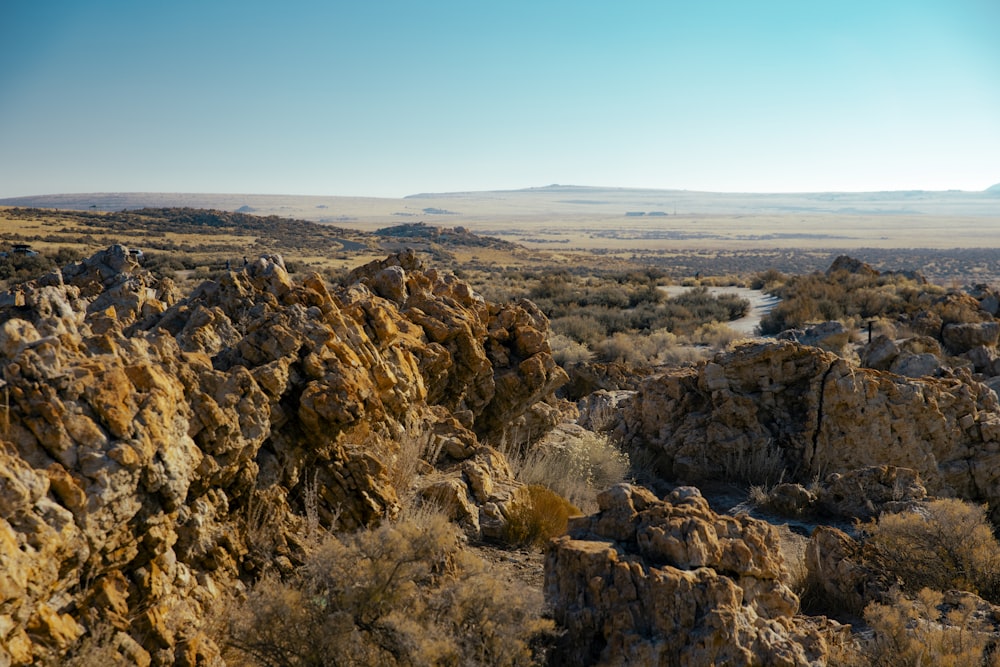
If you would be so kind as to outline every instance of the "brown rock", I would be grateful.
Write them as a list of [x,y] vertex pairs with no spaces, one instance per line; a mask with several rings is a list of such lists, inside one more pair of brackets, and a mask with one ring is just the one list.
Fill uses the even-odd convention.
[[714,664],[755,665],[759,664],[824,665],[824,644],[816,630],[795,622],[798,600],[782,581],[788,576],[778,548],[775,528],[748,517],[721,517],[712,512],[696,488],[682,486],[663,501],[627,485],[621,485],[602,495],[599,514],[574,521],[568,535],[553,541],[545,557],[545,597],[552,606],[556,620],[569,633],[560,658],[568,664]]
[[988,322],[950,323],[944,326],[941,333],[941,338],[944,344],[952,354],[959,354],[967,352],[976,347],[982,346],[995,347],[1000,336],[1000,322],[992,321]]
[[645,382],[631,400],[624,404],[616,430],[629,447],[644,450],[654,456],[654,465],[666,475],[689,480],[715,477],[721,469],[755,484],[777,479],[784,467],[786,482],[810,483],[814,478],[872,466],[887,465],[914,471],[929,494],[956,496],[1000,507],[1000,473],[994,467],[999,434],[992,426],[1000,411],[995,394],[961,370],[945,377],[911,379],[870,369],[857,368],[830,353],[789,342],[753,342],[717,356],[712,364],[668,372]]
[[547,321],[533,304],[491,305],[450,273],[424,269],[411,251],[359,269],[354,286],[331,292],[316,274],[293,282],[280,257],[262,257],[201,286],[183,299],[170,281],[158,282],[117,246],[0,298],[0,351],[6,364],[0,454],[0,660],[58,662],[71,644],[99,618],[114,630],[111,641],[122,659],[137,664],[210,664],[218,658],[214,645],[196,629],[222,590],[278,564],[287,574],[301,556],[303,525],[316,519],[322,526],[348,528],[374,524],[399,512],[401,495],[414,491],[443,501],[472,537],[499,537],[519,487],[503,457],[481,443],[480,437],[501,440],[508,431],[528,423],[539,434],[567,410],[552,393],[566,379],[547,349]]
[[822,485],[818,500],[820,508],[833,515],[863,519],[872,518],[882,513],[899,511],[917,501],[924,500],[927,494],[918,474],[915,470],[884,465],[867,467],[829,475]]
[[817,589],[837,606],[855,613],[860,613],[870,598],[869,589],[872,579],[872,573],[862,565],[861,545],[841,530],[826,526],[818,526],[813,532],[808,543],[806,553],[806,566],[810,585]]

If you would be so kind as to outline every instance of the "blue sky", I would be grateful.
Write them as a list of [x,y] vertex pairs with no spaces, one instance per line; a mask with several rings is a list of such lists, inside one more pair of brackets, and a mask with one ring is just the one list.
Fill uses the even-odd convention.
[[629,1],[387,2],[228,1],[2,0],[0,9],[0,197],[65,192],[158,191],[393,196],[424,192],[500,189],[563,184],[758,192],[912,189],[983,189],[1000,181],[1000,7],[998,0]]

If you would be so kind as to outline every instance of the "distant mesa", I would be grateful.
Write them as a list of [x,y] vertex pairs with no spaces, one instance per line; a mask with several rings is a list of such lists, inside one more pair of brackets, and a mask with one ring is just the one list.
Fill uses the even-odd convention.
[[437,208],[433,207],[423,208],[422,210],[424,214],[431,215],[455,215],[455,212],[444,209]]
[[255,213],[256,209],[247,205],[243,205],[235,210],[235,212],[242,213]]

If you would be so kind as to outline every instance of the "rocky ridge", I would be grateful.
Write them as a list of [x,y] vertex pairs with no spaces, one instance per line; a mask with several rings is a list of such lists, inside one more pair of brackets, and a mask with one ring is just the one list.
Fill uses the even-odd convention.
[[504,306],[487,303],[453,275],[424,268],[412,253],[402,253],[354,272],[347,287],[332,291],[316,274],[293,282],[279,257],[263,257],[181,296],[170,280],[154,280],[120,245],[6,294],[0,302],[0,351],[4,357],[2,441],[0,445],[0,665],[57,662],[82,635],[105,631],[122,658],[136,665],[200,665],[217,663],[219,653],[200,623],[221,591],[272,567],[291,568],[297,557],[296,530],[311,512],[322,525],[341,529],[370,524],[397,513],[402,493],[448,494],[454,515],[472,536],[501,532],[506,509],[520,490],[506,464],[488,444],[502,441],[520,421],[551,422],[566,411],[551,395],[567,379],[549,355],[545,317],[528,302]]

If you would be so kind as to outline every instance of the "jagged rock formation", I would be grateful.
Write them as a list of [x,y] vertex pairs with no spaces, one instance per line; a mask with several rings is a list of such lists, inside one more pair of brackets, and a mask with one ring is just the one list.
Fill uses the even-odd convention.
[[[483,523],[502,528],[504,508],[518,489],[504,461],[484,443],[503,437],[507,427],[567,379],[549,355],[545,317],[528,302],[508,306],[490,305],[452,275],[424,269],[411,253],[360,269],[349,286],[332,294],[317,275],[292,282],[279,257],[262,257],[181,299],[173,282],[154,280],[120,245],[9,294],[0,313],[0,352],[4,359],[0,443],[0,665],[56,661],[82,634],[105,631],[125,659],[136,664],[212,664],[217,651],[200,624],[223,587],[296,559],[295,527],[311,509],[321,523],[350,529],[394,514],[408,485],[447,484],[468,515],[467,530],[477,535]],[[413,479],[420,464],[435,474]]]
[[617,432],[630,447],[649,451],[666,478],[693,481],[726,475],[746,478],[769,468],[770,482],[775,482],[784,468],[786,481],[809,482],[815,478],[873,465],[888,465],[915,470],[931,495],[955,496],[991,504],[994,519],[1000,518],[1000,407],[994,393],[961,368],[943,377],[906,378],[890,373],[857,367],[831,353],[789,341],[747,343],[698,367],[673,370],[646,381],[631,399],[624,401]]
[[662,501],[646,490],[621,484],[599,495],[599,513],[572,521],[568,535],[553,542],[545,558],[545,592],[556,619],[567,631],[565,664],[635,665],[825,665],[826,637],[835,638],[841,627],[829,622],[826,633],[796,618],[799,601],[786,584],[788,575],[780,552],[776,528],[745,515],[734,517],[715,514],[695,487],[680,487]]

